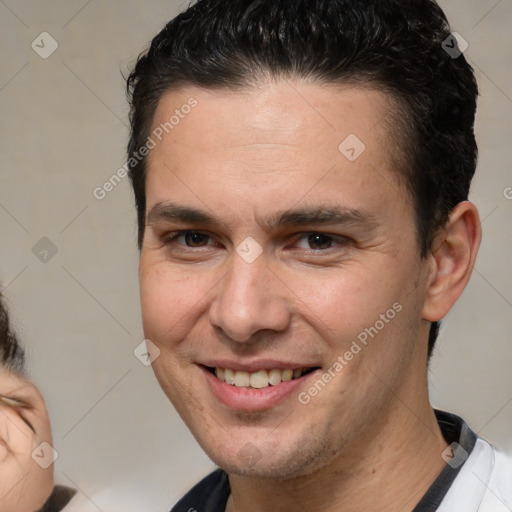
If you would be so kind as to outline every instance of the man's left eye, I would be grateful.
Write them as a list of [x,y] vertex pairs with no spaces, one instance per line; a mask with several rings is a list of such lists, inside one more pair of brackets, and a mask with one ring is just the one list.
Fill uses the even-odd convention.
[[344,245],[347,241],[344,237],[337,237],[329,235],[322,233],[310,233],[302,236],[298,239],[297,244],[300,248],[313,250],[318,251],[329,249],[338,244]]

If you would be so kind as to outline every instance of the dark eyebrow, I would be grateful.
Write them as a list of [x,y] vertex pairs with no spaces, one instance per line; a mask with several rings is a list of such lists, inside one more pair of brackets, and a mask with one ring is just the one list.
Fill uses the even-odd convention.
[[[280,227],[315,225],[348,225],[361,226],[367,229],[374,229],[378,224],[376,218],[368,212],[340,206],[313,206],[281,211],[263,219],[257,219],[259,223],[267,232]],[[183,223],[198,224],[214,227],[220,227],[226,224],[208,212],[192,207],[170,203],[157,203],[150,211],[147,216],[147,223],[152,224],[160,220],[169,220]]]
[[371,214],[363,210],[358,210],[346,207],[334,206],[316,206],[312,207],[306,207],[278,212],[267,219],[263,223],[266,227],[266,229],[271,230],[279,227],[315,225],[352,225],[356,226],[360,225],[369,229],[374,228],[378,225],[376,218]]
[[170,203],[157,203],[150,211],[147,215],[147,224],[150,225],[158,221],[166,220],[173,221],[177,221],[183,223],[201,224],[215,227],[219,227],[224,224],[209,213],[192,207]]

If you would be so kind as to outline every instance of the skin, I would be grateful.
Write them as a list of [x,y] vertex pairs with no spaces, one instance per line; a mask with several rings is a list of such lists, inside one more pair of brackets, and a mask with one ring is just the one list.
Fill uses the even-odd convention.
[[[144,333],[161,351],[152,365],[160,384],[206,453],[229,474],[232,492],[226,511],[289,511],[300,506],[315,511],[411,510],[445,465],[440,455],[447,446],[436,422],[427,393],[427,341],[430,322],[443,318],[466,286],[481,238],[477,209],[469,202],[460,203],[435,241],[431,255],[420,258],[411,201],[397,174],[388,119],[393,103],[385,93],[361,87],[335,86],[280,80],[237,91],[188,88],[169,92],[161,98],[152,124],[158,127],[193,96],[199,105],[150,152],[146,179],[147,219],[139,270]],[[199,363],[218,358],[245,363],[266,358],[321,368],[306,379],[299,391],[305,391],[351,347],[352,341],[397,302],[403,309],[305,406],[294,393],[273,407],[257,412],[234,411],[214,397]],[[339,206],[359,211],[364,221],[337,224],[315,223],[268,227],[263,220],[287,209]],[[220,220],[218,225],[170,219],[161,214],[161,206],[172,203],[199,209]],[[337,148],[349,134],[356,134],[367,148],[355,161],[349,161]],[[235,250],[250,235],[264,251],[253,263],[247,263]],[[191,237],[171,238],[176,231],[197,231],[207,236]],[[312,233],[330,235],[316,243],[307,236]]]
[[53,470],[53,464],[45,470],[32,459],[32,453],[44,441],[52,445],[51,427],[45,404],[41,394],[33,384],[17,374],[0,367],[0,509],[4,512],[33,512],[40,509],[51,493],[54,485]]

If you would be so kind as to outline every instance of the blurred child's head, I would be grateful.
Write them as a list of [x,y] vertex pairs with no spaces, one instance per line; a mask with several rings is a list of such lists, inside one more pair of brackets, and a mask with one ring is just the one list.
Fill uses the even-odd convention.
[[45,464],[48,460],[48,446],[40,443],[52,443],[50,423],[43,397],[34,385],[25,377],[24,352],[11,328],[7,311],[1,295],[0,296],[0,511],[5,512],[34,512],[41,507],[53,490],[53,464],[44,470]]

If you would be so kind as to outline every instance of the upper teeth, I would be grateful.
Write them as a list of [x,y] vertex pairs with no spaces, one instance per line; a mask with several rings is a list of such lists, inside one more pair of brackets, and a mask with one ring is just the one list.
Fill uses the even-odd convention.
[[244,371],[238,371],[216,367],[215,372],[218,379],[231,385],[238,387],[250,387],[259,389],[273,385],[277,385],[284,381],[288,381],[300,377],[304,370],[302,369],[281,369],[261,370],[251,373]]

